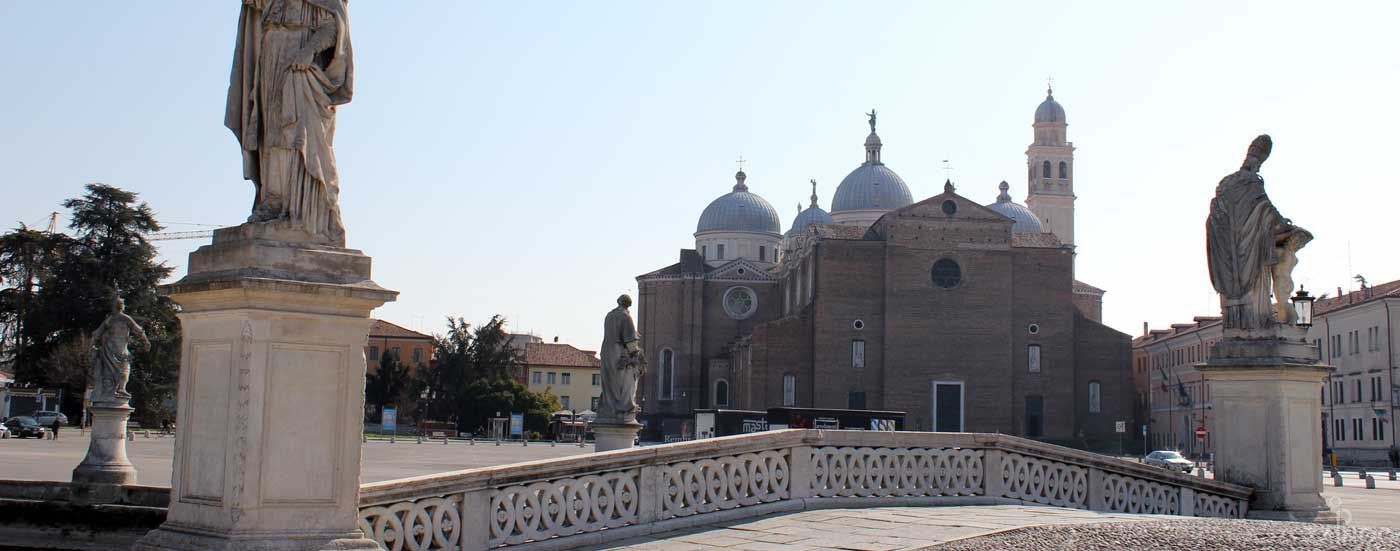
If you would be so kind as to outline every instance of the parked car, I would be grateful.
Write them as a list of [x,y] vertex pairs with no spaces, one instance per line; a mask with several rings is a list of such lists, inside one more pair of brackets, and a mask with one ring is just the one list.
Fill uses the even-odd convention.
[[48,434],[48,429],[36,421],[33,417],[23,416],[8,419],[5,424],[13,435],[18,438],[31,437],[44,438]]
[[47,427],[51,427],[56,417],[59,421],[63,425],[68,425],[68,419],[65,414],[57,411],[38,411],[31,415],[40,425]]
[[1153,452],[1146,456],[1144,461],[1147,465],[1156,466],[1172,470],[1190,473],[1195,464],[1182,456],[1179,452],[1171,450],[1160,450]]
[[11,434],[8,428],[4,424],[0,424],[0,438],[6,438],[4,439],[10,438]]

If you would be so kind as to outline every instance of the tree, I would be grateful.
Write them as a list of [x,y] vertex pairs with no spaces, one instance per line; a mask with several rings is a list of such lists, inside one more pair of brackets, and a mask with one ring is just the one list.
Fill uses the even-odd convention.
[[136,200],[138,194],[102,184],[88,184],[85,193],[62,204],[72,212],[69,226],[74,235],[42,234],[23,227],[0,237],[0,271],[6,298],[0,302],[0,320],[14,320],[15,334],[11,352],[19,382],[40,386],[57,386],[67,389],[65,409],[73,411],[84,390],[70,374],[61,373],[62,358],[74,354],[73,346],[97,327],[109,312],[112,293],[119,293],[126,302],[127,313],[142,325],[153,345],[147,350],[133,349],[133,371],[128,386],[138,418],[150,424],[170,416],[179,365],[180,337],[175,304],[158,292],[158,286],[173,270],[157,261],[156,249],[145,236],[162,229],[149,206]]
[[436,364],[432,369],[420,370],[429,396],[423,409],[428,418],[438,420],[456,419],[458,430],[470,431],[486,425],[490,417],[516,412],[525,412],[527,430],[546,431],[550,415],[562,407],[552,394],[531,392],[514,377],[523,367],[522,351],[510,346],[504,318],[498,315],[485,324],[474,329],[461,318],[447,318],[447,333],[434,338]]
[[387,352],[381,355],[378,369],[366,377],[366,403],[375,407],[376,414],[386,406],[396,406],[400,412],[412,411],[424,384],[410,373],[408,366],[393,354]]

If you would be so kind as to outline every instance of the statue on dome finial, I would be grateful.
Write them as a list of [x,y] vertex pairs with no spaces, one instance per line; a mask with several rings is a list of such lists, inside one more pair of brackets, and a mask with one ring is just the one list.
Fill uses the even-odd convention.
[[876,132],[877,114],[876,110],[872,108],[872,111],[866,114],[869,118],[868,122],[872,133]]
[[1240,331],[1261,330],[1277,324],[1291,325],[1297,323],[1297,316],[1289,299],[1293,291],[1292,272],[1297,263],[1296,252],[1313,239],[1313,235],[1281,215],[1266,194],[1263,180],[1258,173],[1263,163],[1269,156],[1272,144],[1269,135],[1260,135],[1252,142],[1240,169],[1219,181],[1207,221],[1207,251],[1209,272],[1212,284],[1220,296],[1224,329]]

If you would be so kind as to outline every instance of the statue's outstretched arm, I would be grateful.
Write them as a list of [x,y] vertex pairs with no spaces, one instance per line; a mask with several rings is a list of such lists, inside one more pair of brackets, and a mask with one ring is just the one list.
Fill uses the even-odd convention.
[[132,332],[140,341],[143,345],[145,349],[149,349],[151,345],[149,340],[146,334],[139,324],[136,323],[134,319],[129,316],[125,316],[125,321]]

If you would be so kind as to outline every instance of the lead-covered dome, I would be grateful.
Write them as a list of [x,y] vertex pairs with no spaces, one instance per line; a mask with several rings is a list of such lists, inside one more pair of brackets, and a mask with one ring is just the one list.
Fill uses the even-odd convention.
[[1037,108],[1035,114],[1034,122],[1039,123],[1053,122],[1056,123],[1066,123],[1066,117],[1064,109],[1053,97],[1053,89],[1047,89],[1047,97]]
[[801,209],[799,203],[799,213],[793,221],[787,235],[794,235],[813,225],[825,225],[835,223],[830,214],[818,206],[818,198],[816,192],[816,181],[811,180],[813,190],[810,198],[811,202],[809,207],[805,209]]
[[832,208],[833,213],[858,210],[892,210],[913,204],[912,195],[903,180],[897,174],[882,163],[880,156],[882,143],[875,131],[875,120],[873,110],[870,119],[871,132],[865,141],[866,161],[846,176],[839,185],[833,197]]
[[736,183],[731,192],[714,200],[704,209],[697,225],[696,233],[729,231],[780,234],[780,219],[774,208],[759,195],[749,192],[745,183],[746,175],[741,169],[736,175]]
[[1011,230],[1015,233],[1044,233],[1043,226],[1038,217],[1028,208],[1012,201],[1009,192],[1009,184],[1004,181],[999,184],[1000,193],[996,202],[986,207],[1012,219],[1014,224]]

